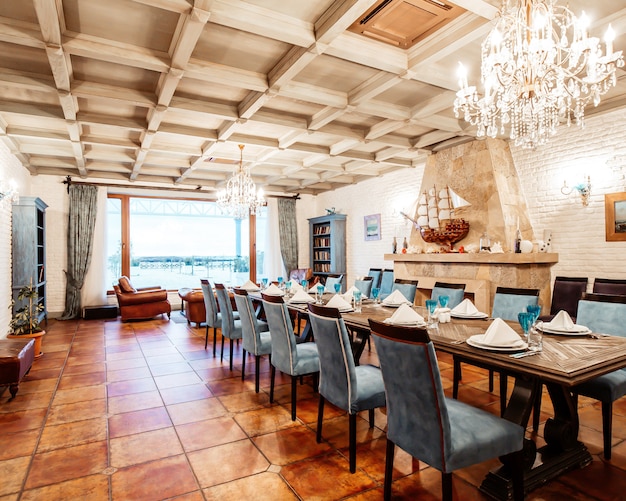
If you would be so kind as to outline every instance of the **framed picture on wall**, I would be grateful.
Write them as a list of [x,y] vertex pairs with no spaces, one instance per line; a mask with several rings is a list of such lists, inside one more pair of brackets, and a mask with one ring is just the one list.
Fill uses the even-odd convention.
[[619,193],[605,194],[605,213],[606,235],[606,241],[626,241],[626,192],[621,192]]
[[372,214],[364,217],[364,236],[366,241],[373,240],[381,240],[381,218],[380,214]]

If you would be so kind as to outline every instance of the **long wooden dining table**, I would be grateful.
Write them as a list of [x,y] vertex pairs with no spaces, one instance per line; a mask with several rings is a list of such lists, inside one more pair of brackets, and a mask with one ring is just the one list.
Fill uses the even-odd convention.
[[[485,333],[491,319],[454,319],[448,323],[439,323],[436,328],[427,328],[436,350],[451,354],[459,360],[499,372],[514,378],[515,383],[504,412],[503,417],[526,428],[537,392],[541,391],[542,384],[546,386],[554,409],[553,415],[544,424],[544,439],[546,444],[538,449],[533,438],[525,438],[525,491],[529,492],[564,472],[576,468],[584,467],[592,461],[591,455],[584,444],[578,440],[579,422],[577,408],[572,397],[571,388],[580,383],[626,366],[626,339],[597,333],[581,336],[564,336],[544,334],[542,353],[521,358],[512,358],[510,353],[474,348],[465,341],[472,335]],[[392,316],[395,310],[386,306],[365,302],[360,313],[352,311],[341,313],[346,326],[361,335],[354,353],[361,353],[369,335],[369,318],[382,321]],[[489,472],[479,488],[494,499],[512,499],[512,481],[507,469],[504,465]],[[299,304],[288,306],[294,310],[306,314],[307,306]],[[422,316],[427,315],[424,307],[414,307]],[[508,323],[519,333],[523,332],[517,323]]]

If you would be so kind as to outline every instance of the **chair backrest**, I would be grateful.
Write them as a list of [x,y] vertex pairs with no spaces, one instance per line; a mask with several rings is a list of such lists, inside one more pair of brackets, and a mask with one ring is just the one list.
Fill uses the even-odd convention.
[[241,338],[241,329],[236,329],[232,306],[228,292],[223,284],[215,283],[215,288],[221,316],[221,324],[222,334],[229,339]]
[[358,290],[360,290],[363,295],[368,297],[371,295],[371,291],[373,282],[373,277],[369,276],[365,276],[355,280],[354,285]]
[[221,315],[218,315],[218,308],[213,289],[210,283],[207,279],[201,279],[201,288],[202,288],[206,314],[206,322],[209,327],[214,328],[221,327]]
[[451,454],[450,425],[447,406],[434,347],[426,329],[404,327],[382,323],[369,319],[370,328],[373,335],[384,383],[387,402],[387,438],[410,454],[441,471],[445,471],[445,458]]
[[415,299],[418,282],[417,280],[396,279],[393,284],[391,292],[397,290],[401,292],[406,299],[412,303],[414,303]]
[[372,277],[372,288],[380,287],[380,283],[382,274],[382,269],[378,268],[370,268],[368,272],[368,276]]
[[290,315],[287,306],[284,302],[282,296],[275,296],[267,295],[262,293],[262,297],[264,309],[270,332],[272,352],[271,363],[282,372],[288,374],[293,374],[294,368],[297,364],[298,360],[298,354],[296,348],[296,341]]
[[502,318],[503,320],[518,321],[518,312],[526,311],[527,305],[534,305],[538,304],[539,289],[527,289],[515,288],[497,287],[493,302],[492,313],[492,317],[497,318]]
[[440,282],[436,282],[432,290],[431,299],[438,300],[439,295],[446,295],[449,297],[448,308],[454,308],[464,300],[465,284],[448,283]]
[[[338,283],[342,285],[343,278],[343,274],[339,274],[335,275],[328,275],[326,279],[325,286],[326,293],[327,292],[333,293],[335,292],[334,287],[334,285]],[[343,286],[340,290],[340,292],[343,292]]]
[[555,315],[562,310],[566,311],[571,317],[577,317],[578,303],[584,293],[586,292],[588,280],[586,277],[565,277],[557,276],[554,283],[552,295],[550,314]]
[[333,404],[353,414],[358,410],[354,405],[357,400],[357,380],[353,355],[349,338],[344,322],[338,309],[309,304],[309,317],[318,350],[320,367],[319,388],[319,393]]
[[241,321],[243,345],[243,349],[247,352],[256,355],[260,354],[259,351],[261,345],[260,330],[253,302],[245,289],[234,289],[234,298]]
[[626,295],[626,280],[615,279],[595,278],[593,286],[593,293],[605,294],[618,295]]
[[579,303],[576,323],[580,325],[586,326],[596,333],[603,333],[617,336],[626,337],[626,296],[619,295],[597,294],[593,294],[585,293]]
[[394,281],[394,274],[393,270],[389,269],[384,269],[381,275],[380,288],[380,292],[379,297],[382,299],[391,293]]

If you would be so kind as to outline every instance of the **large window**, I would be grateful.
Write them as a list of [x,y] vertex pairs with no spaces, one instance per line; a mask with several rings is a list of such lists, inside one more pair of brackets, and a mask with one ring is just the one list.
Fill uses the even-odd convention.
[[[200,278],[208,278],[212,281],[232,285],[242,284],[251,276],[251,268],[256,267],[256,276],[262,274],[265,233],[265,214],[260,214],[255,218],[239,220],[223,215],[215,203],[206,201],[151,198],[117,195],[109,195],[107,210],[108,281],[115,284],[120,275],[128,274],[135,288],[158,285],[171,290],[186,287],[196,288],[200,286]],[[251,235],[256,236],[256,263],[250,259]],[[250,221],[256,222],[256,231],[250,232]]]

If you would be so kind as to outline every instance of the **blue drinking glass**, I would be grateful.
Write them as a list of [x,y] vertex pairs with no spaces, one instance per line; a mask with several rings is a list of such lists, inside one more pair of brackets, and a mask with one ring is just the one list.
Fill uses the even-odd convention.
[[301,286],[306,290],[308,286],[308,284],[307,280],[303,279],[301,282]]
[[334,285],[334,289],[335,293],[339,293],[341,289],[341,283],[335,283]]
[[268,279],[269,278],[265,277],[263,278],[262,279],[263,289],[267,288],[268,284]]
[[380,288],[376,287],[374,288],[372,288],[371,292],[372,298],[373,298],[375,303],[378,303],[378,299],[380,291]]
[[439,295],[438,298],[439,306],[442,308],[446,308],[449,302],[449,296],[447,295]]
[[438,303],[437,300],[431,299],[427,299],[425,302],[428,312],[428,322],[429,324],[433,323],[433,318],[432,316],[434,313]]
[[533,315],[533,320],[532,324],[536,323],[540,315],[541,310],[541,306],[539,305],[528,305],[527,308],[527,312],[532,313]]
[[524,333],[525,341],[528,342],[528,333],[533,323],[534,319],[534,314],[529,312],[519,312],[518,315],[518,321]]

